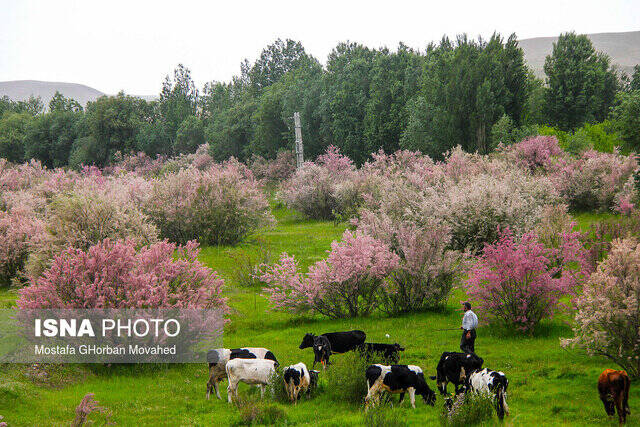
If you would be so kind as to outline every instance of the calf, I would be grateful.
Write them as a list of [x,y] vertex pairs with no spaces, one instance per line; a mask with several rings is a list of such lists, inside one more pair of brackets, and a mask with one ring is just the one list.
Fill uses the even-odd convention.
[[265,348],[259,348],[245,347],[247,348],[225,349],[223,348],[219,349],[209,350],[207,354],[207,360],[209,363],[209,379],[207,383],[207,391],[206,395],[209,400],[211,391],[215,391],[217,398],[221,399],[218,386],[219,382],[228,376],[225,368],[228,361],[236,358],[245,359],[265,359],[274,361],[277,367],[277,360],[274,354],[269,350]]
[[498,417],[501,421],[503,419],[505,414],[509,416],[509,409],[506,400],[508,383],[508,379],[503,372],[495,371],[486,368],[484,369],[475,371],[470,374],[467,381],[468,390],[478,393],[491,393],[495,395],[496,403],[496,409]]
[[285,385],[285,388],[289,397],[293,402],[297,402],[300,392],[310,394],[311,390],[317,386],[318,376],[319,371],[309,371],[303,362],[286,367],[283,371],[283,377]]
[[430,378],[436,380],[438,389],[442,395],[447,395],[447,386],[449,382],[453,383],[455,387],[455,393],[457,394],[462,391],[465,384],[467,373],[482,369],[483,359],[472,353],[443,352],[437,366],[437,375]]
[[399,352],[406,350],[397,343],[393,344],[371,343],[363,343],[356,349],[364,356],[366,360],[370,361],[374,358],[380,358],[386,362],[396,364],[400,358]]
[[626,423],[626,415],[630,413],[628,402],[629,391],[630,387],[630,380],[625,370],[617,370],[607,369],[599,376],[598,383],[598,389],[600,398],[604,405],[607,415],[614,416],[617,409],[620,424]]
[[430,389],[425,380],[423,372],[420,367],[413,365],[393,365],[389,366],[385,365],[376,364],[369,366],[366,370],[366,375],[368,391],[365,401],[366,406],[379,401],[382,392],[395,393],[400,393],[400,403],[403,401],[404,395],[408,391],[410,398],[411,406],[415,409],[415,394],[421,395],[426,403],[433,406],[436,399],[435,392]]
[[234,399],[237,400],[237,392],[238,384],[241,382],[251,385],[257,385],[260,389],[262,399],[264,392],[264,387],[269,384],[275,373],[277,363],[272,360],[262,359],[245,359],[238,358],[227,361],[225,368],[229,382],[227,389],[228,397],[228,402],[231,403]]
[[[319,336],[325,336],[328,340],[331,346],[332,353],[344,353],[353,350],[365,342],[366,336],[365,332],[358,330],[354,330],[346,332],[335,332],[323,334]],[[301,349],[313,347],[316,336],[308,332],[304,337],[299,347]]]

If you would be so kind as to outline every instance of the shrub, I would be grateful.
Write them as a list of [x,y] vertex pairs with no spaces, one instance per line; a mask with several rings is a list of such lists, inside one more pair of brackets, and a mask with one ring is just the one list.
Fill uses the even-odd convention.
[[29,278],[37,278],[50,263],[53,257],[68,247],[85,250],[107,238],[114,240],[126,239],[132,242],[137,248],[157,241],[158,230],[133,203],[127,200],[127,195],[117,191],[111,187],[107,187],[102,191],[94,191],[88,188],[53,197],[47,208],[45,228],[47,232],[37,236],[37,239],[32,239],[32,251],[26,264],[26,272]]
[[233,159],[220,165],[213,165],[208,169],[201,171],[193,167],[169,174],[163,179],[154,180],[152,194],[144,209],[160,230],[161,236],[177,243],[184,243],[190,240],[197,240],[202,244],[212,245],[225,244],[236,244],[249,234],[264,226],[271,224],[273,220],[267,200],[258,183],[248,169]]
[[512,159],[520,165],[528,169],[533,172],[540,171],[545,172],[550,170],[555,157],[562,155],[563,152],[559,145],[558,140],[555,136],[539,136],[531,137],[503,149],[508,158]]
[[9,285],[11,281],[23,268],[31,247],[32,241],[40,236],[44,233],[44,223],[36,216],[32,206],[31,206],[23,200],[10,206],[8,211],[4,211],[0,210],[0,286]]
[[379,305],[382,310],[391,314],[417,311],[436,308],[445,303],[460,272],[461,258],[457,252],[448,249],[451,237],[448,227],[432,221],[421,227],[408,223],[395,224],[388,216],[375,214],[371,212],[364,212],[358,223],[358,230],[371,235],[386,243],[400,259],[398,268],[393,271],[380,289]]
[[300,311],[310,308],[331,318],[355,317],[369,314],[377,305],[376,297],[385,277],[398,266],[398,257],[383,243],[369,236],[359,233],[354,234],[347,230],[343,235],[341,242],[332,242],[332,248],[326,260],[319,261],[310,267],[308,274],[304,276],[298,272],[298,267],[294,259],[286,254],[281,255],[280,263],[266,268],[260,278],[268,284],[265,290],[273,308]]
[[327,385],[326,390],[330,399],[336,402],[346,402],[356,405],[361,405],[364,401],[368,388],[365,373],[369,363],[356,352],[350,352],[332,357],[330,368],[323,373],[326,379]]
[[29,286],[19,291],[18,307],[25,309],[49,308],[219,308],[226,310],[226,301],[221,295],[224,282],[215,272],[201,264],[197,259],[199,250],[196,242],[190,242],[182,248],[166,241],[155,243],[137,250],[134,241],[112,241],[107,239],[84,250],[70,247],[54,258],[51,266],[37,279],[32,279]]
[[354,209],[353,191],[339,192],[339,187],[356,179],[357,172],[351,160],[347,157],[340,154],[338,148],[330,146],[325,154],[318,157],[317,162],[306,162],[281,186],[278,196],[289,207],[298,211],[311,218],[322,219],[331,219],[336,214],[342,214]]
[[567,232],[563,234],[563,238],[559,248],[547,248],[538,240],[538,236],[533,232],[525,233],[518,241],[510,231],[505,231],[495,244],[485,246],[482,256],[471,270],[467,284],[467,291],[469,295],[479,301],[479,307],[488,317],[490,322],[498,322],[525,332],[531,332],[542,319],[552,316],[560,305],[559,298],[572,294],[577,284],[586,275],[576,263],[583,255],[582,247],[577,240],[577,234]]
[[637,168],[637,163],[633,156],[623,156],[616,152],[612,153],[601,153],[592,150],[584,152],[579,158],[563,160],[557,163],[551,177],[560,195],[571,208],[577,210],[610,210],[614,205],[616,195],[623,190],[627,182]]
[[272,258],[270,249],[264,241],[259,241],[260,245],[256,254],[252,254],[248,252],[242,252],[238,254],[228,253],[229,258],[233,261],[235,266],[231,274],[234,282],[240,286],[252,288],[264,288],[265,282],[260,279],[260,266],[271,263]]
[[407,422],[403,420],[401,415],[394,412],[388,408],[381,405],[368,409],[364,416],[364,425],[368,427],[402,427],[407,425]]
[[250,160],[249,165],[250,168],[256,178],[267,181],[269,183],[280,183],[290,178],[296,170],[296,161],[294,153],[290,150],[278,151],[276,158],[271,160],[267,160],[260,156],[254,154]]
[[461,427],[483,423],[492,421],[495,411],[494,396],[489,393],[463,393],[455,396],[450,409],[445,405],[441,414],[440,421],[443,426]]
[[442,218],[445,224],[449,226],[452,234],[451,247],[459,250],[469,249],[474,252],[479,252],[485,243],[494,242],[498,237],[498,229],[509,228],[518,235],[532,229],[540,219],[544,206],[557,203],[557,196],[550,181],[544,177],[535,177],[515,171],[509,171],[502,174],[480,174],[463,179],[454,186],[447,190],[443,197],[430,200],[423,205],[423,215]]
[[262,401],[258,402],[247,399],[237,401],[236,407],[237,405],[239,412],[239,419],[232,424],[236,426],[269,425],[287,425],[288,417],[284,410],[275,404]]
[[588,354],[603,356],[611,360],[623,368],[634,378],[640,377],[640,304],[640,246],[634,237],[614,241],[608,257],[600,263],[597,270],[583,287],[583,291],[576,301],[577,312],[573,329],[575,338],[562,340],[562,346],[577,346],[586,349]]

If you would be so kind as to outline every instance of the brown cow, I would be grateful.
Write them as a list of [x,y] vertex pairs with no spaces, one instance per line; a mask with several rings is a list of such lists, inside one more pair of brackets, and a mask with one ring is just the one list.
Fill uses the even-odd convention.
[[630,383],[627,373],[623,370],[619,370],[605,369],[598,379],[598,389],[600,397],[604,405],[606,413],[610,416],[614,416],[617,408],[620,424],[626,422],[626,415],[630,413],[628,402]]

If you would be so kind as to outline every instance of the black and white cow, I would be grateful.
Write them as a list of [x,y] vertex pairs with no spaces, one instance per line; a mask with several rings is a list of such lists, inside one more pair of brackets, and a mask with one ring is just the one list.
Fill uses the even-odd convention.
[[385,365],[375,364],[368,367],[365,374],[367,381],[368,391],[365,401],[365,406],[379,402],[382,392],[393,393],[400,393],[400,403],[403,401],[405,393],[409,393],[411,405],[415,409],[415,394],[421,395],[426,404],[435,405],[436,396],[434,391],[430,389],[426,382],[422,369],[414,365]]
[[483,359],[473,353],[443,352],[436,369],[436,376],[432,376],[431,379],[436,380],[438,389],[442,395],[447,395],[447,386],[449,382],[454,384],[456,394],[463,391],[468,373],[481,369],[483,363]]
[[469,391],[480,393],[491,393],[495,395],[496,407],[497,414],[499,419],[503,419],[505,415],[509,415],[509,409],[506,401],[508,384],[508,380],[506,376],[503,372],[491,370],[485,367],[484,369],[473,372],[468,376],[467,385]]
[[286,390],[290,400],[297,403],[297,401],[301,392],[309,395],[313,389],[317,386],[319,371],[309,371],[304,363],[300,362],[300,363],[286,367],[283,371],[283,378]]
[[366,336],[365,332],[360,330],[351,330],[353,331],[327,333],[317,336],[311,333],[307,333],[304,337],[299,347],[301,349],[312,347],[314,351],[315,357],[313,367],[319,362],[325,367],[328,364],[330,355],[342,353],[353,350],[364,343]]
[[225,368],[229,382],[227,389],[228,401],[230,403],[237,399],[237,390],[239,382],[243,382],[249,385],[257,385],[260,389],[262,399],[264,395],[265,386],[271,382],[274,376],[277,363],[272,360],[264,359],[249,359],[237,358],[227,361]]
[[400,358],[400,352],[406,350],[397,343],[393,344],[373,343],[364,343],[358,347],[358,350],[366,360],[371,361],[376,358],[383,360],[388,363],[392,363],[394,364],[398,362]]
[[261,348],[245,347],[246,348],[224,349],[225,348],[209,350],[207,354],[207,360],[209,364],[209,379],[207,383],[207,391],[206,395],[209,400],[211,391],[215,391],[217,398],[221,399],[218,386],[219,382],[227,377],[226,368],[227,361],[238,358],[243,359],[265,359],[274,361],[278,367],[276,356],[269,350],[265,348]]

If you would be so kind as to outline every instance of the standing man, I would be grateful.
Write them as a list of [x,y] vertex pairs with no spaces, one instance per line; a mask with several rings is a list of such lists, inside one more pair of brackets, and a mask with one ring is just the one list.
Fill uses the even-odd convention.
[[460,346],[461,350],[466,353],[475,353],[475,349],[476,329],[478,325],[478,317],[471,309],[471,304],[468,302],[464,302],[463,305],[464,316],[463,316],[461,329],[463,330]]

